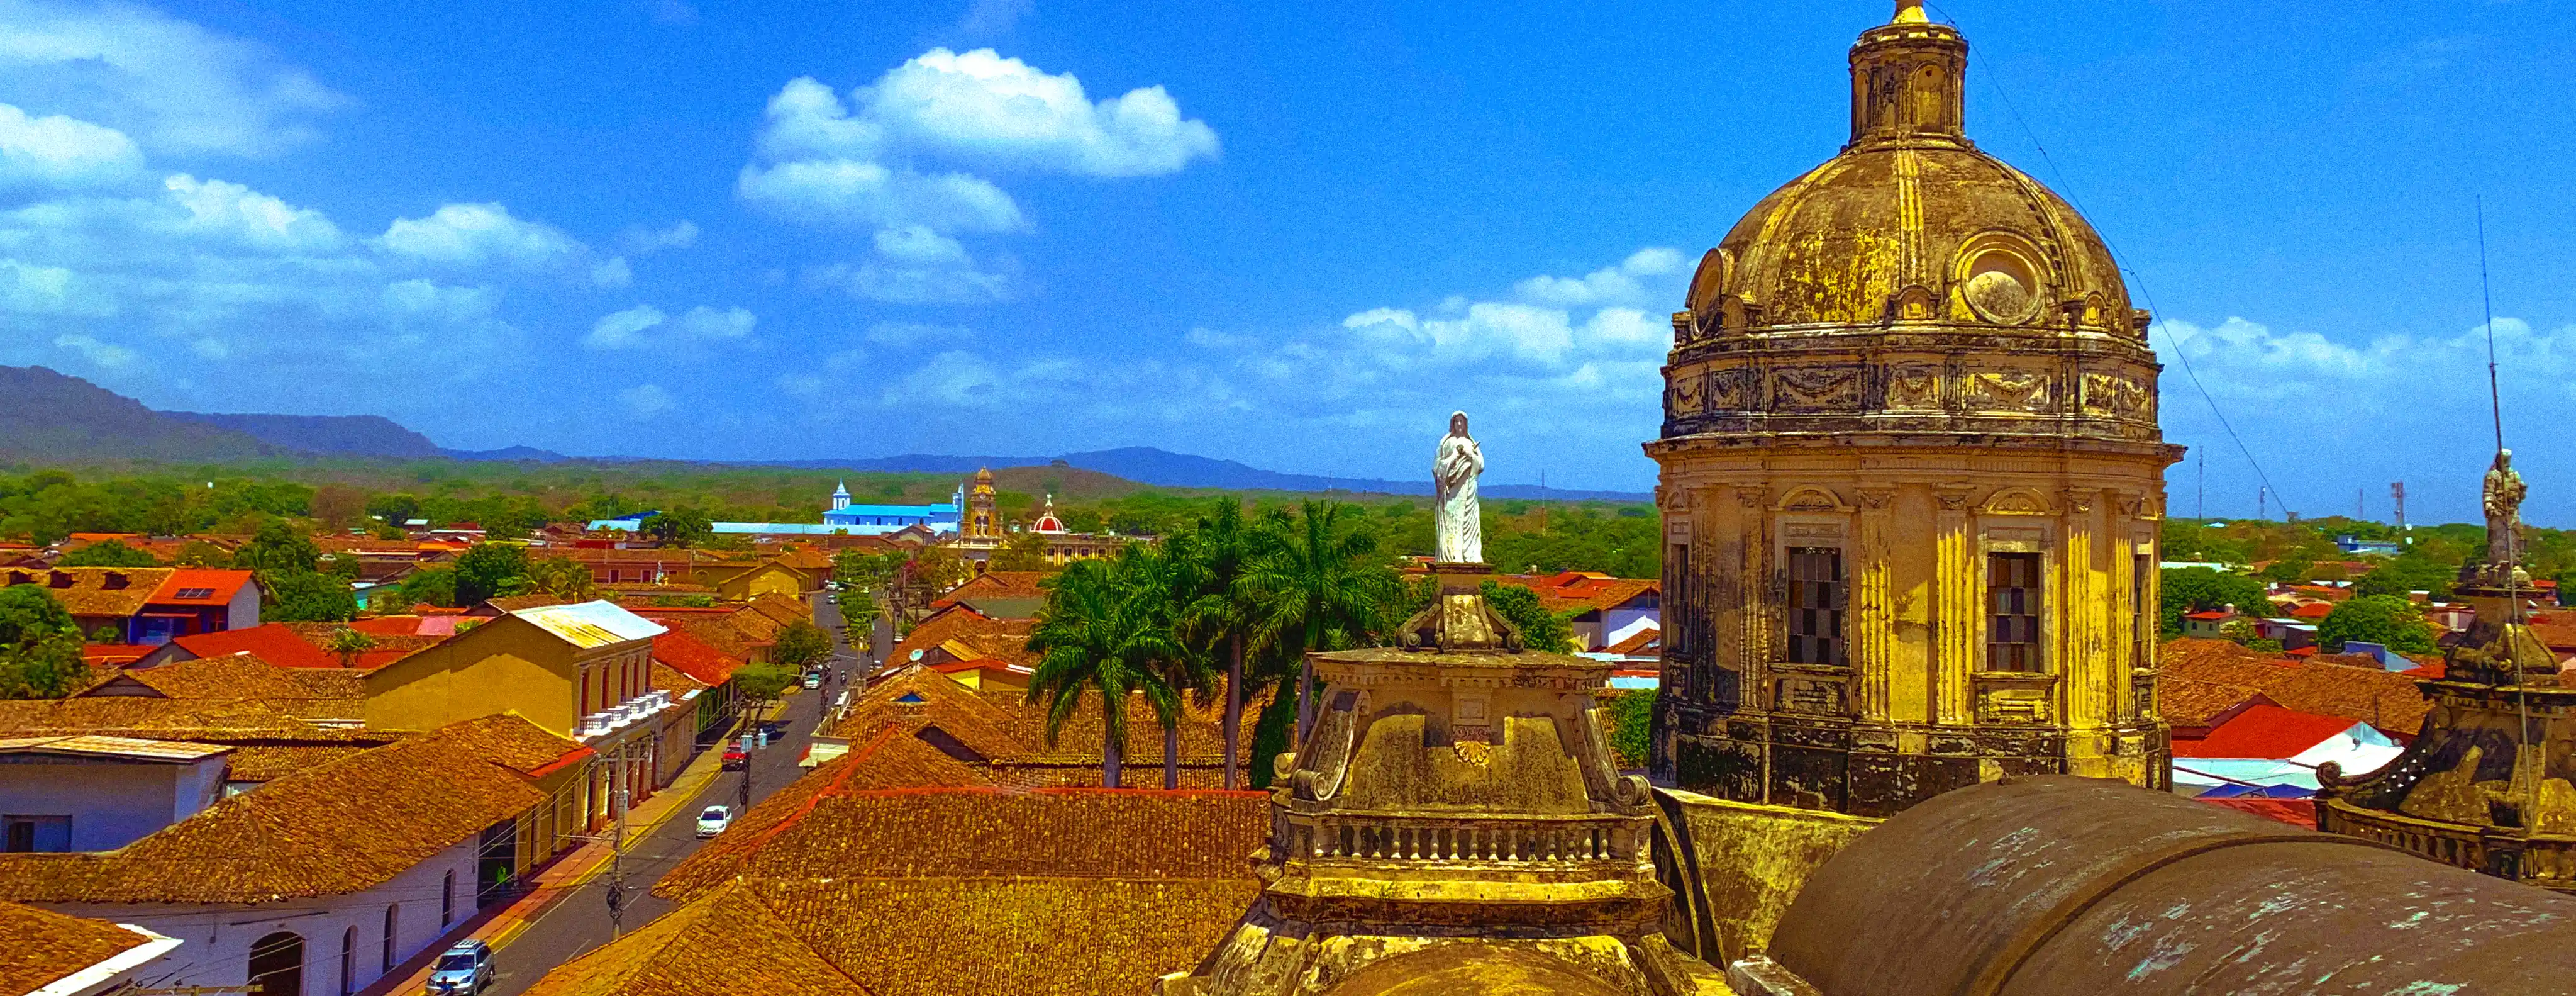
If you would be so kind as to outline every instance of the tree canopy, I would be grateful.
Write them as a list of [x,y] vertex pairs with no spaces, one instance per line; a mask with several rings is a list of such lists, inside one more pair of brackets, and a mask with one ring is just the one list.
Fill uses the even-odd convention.
[[2414,604],[2403,597],[2391,595],[2357,596],[2338,605],[2318,624],[2317,641],[2327,652],[2341,652],[2348,641],[2362,641],[2382,644],[2391,650],[2407,654],[2431,653],[2435,650],[2434,631]]
[[2272,612],[2264,584],[2253,578],[2202,567],[2164,568],[2160,573],[2160,628],[2167,637],[2182,632],[2182,616],[2188,612],[2213,610],[2232,605],[2245,615],[2266,616]]

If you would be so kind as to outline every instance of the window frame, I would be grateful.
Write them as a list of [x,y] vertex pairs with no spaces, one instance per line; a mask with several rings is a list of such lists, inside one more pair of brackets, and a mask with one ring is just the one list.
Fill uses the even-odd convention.
[[[1990,673],[2045,675],[2055,673],[2046,653],[2046,627],[2049,603],[2047,595],[2049,568],[2048,556],[2038,551],[1988,549],[1985,553],[1982,575],[1980,608],[1985,638],[1984,669]],[[2028,572],[2023,584],[2006,584],[1999,570],[2008,564],[2026,565]],[[2026,620],[2024,638],[2007,640],[2001,632],[2010,620]],[[2008,613],[2001,597],[2007,591],[2022,593]],[[2018,651],[2009,662],[2002,659],[2005,647]]]
[[[1783,548],[1783,575],[1787,587],[1782,602],[1782,658],[1785,663],[1813,666],[1849,667],[1849,580],[1845,548],[1838,546],[1789,546]],[[1815,563],[1817,558],[1826,558],[1831,577],[1823,579],[1801,576],[1801,566]],[[1821,653],[1806,653],[1811,641],[1821,644]],[[1811,626],[1823,630],[1822,634],[1801,631]],[[1820,605],[1803,604],[1820,598]]]

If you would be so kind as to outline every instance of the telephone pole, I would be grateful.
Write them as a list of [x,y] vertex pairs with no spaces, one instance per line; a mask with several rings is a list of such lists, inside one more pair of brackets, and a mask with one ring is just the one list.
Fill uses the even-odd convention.
[[2196,489],[2195,518],[2205,518],[2206,462],[2206,451],[2204,447],[2198,455],[2198,477]]
[[2391,483],[2391,489],[2394,507],[2394,523],[2396,530],[2402,533],[2407,530],[2405,509],[2406,489],[2403,480]]
[[613,798],[615,822],[612,838],[612,858],[610,870],[610,887],[606,897],[609,915],[612,925],[612,940],[621,936],[625,889],[622,874],[622,854],[626,833],[628,797],[626,765],[621,762],[619,766],[619,782]]

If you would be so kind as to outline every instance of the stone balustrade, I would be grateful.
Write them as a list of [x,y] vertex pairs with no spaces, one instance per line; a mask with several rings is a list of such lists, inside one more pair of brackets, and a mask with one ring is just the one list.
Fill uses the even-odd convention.
[[1592,862],[1636,863],[1643,840],[1642,819],[1611,815],[1543,820],[1448,819],[1409,817],[1370,817],[1335,814],[1315,816],[1281,813],[1274,817],[1272,852],[1300,860],[1346,860],[1507,863],[1569,865]]

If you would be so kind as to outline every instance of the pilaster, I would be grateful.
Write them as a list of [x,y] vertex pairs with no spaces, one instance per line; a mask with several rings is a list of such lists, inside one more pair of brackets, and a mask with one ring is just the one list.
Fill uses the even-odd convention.
[[1851,661],[1857,683],[1857,711],[1864,720],[1879,722],[1890,720],[1893,711],[1892,682],[1895,617],[1892,601],[1892,526],[1895,489],[1890,487],[1864,487],[1857,489],[1860,499],[1854,554],[1856,591],[1850,623]]
[[1983,582],[1970,502],[1973,489],[1964,483],[1935,486],[1936,560],[1934,575],[1935,647],[1933,674],[1933,722],[1943,725],[1969,725],[1973,714],[1972,673],[1979,668],[1983,652],[1978,640]]

